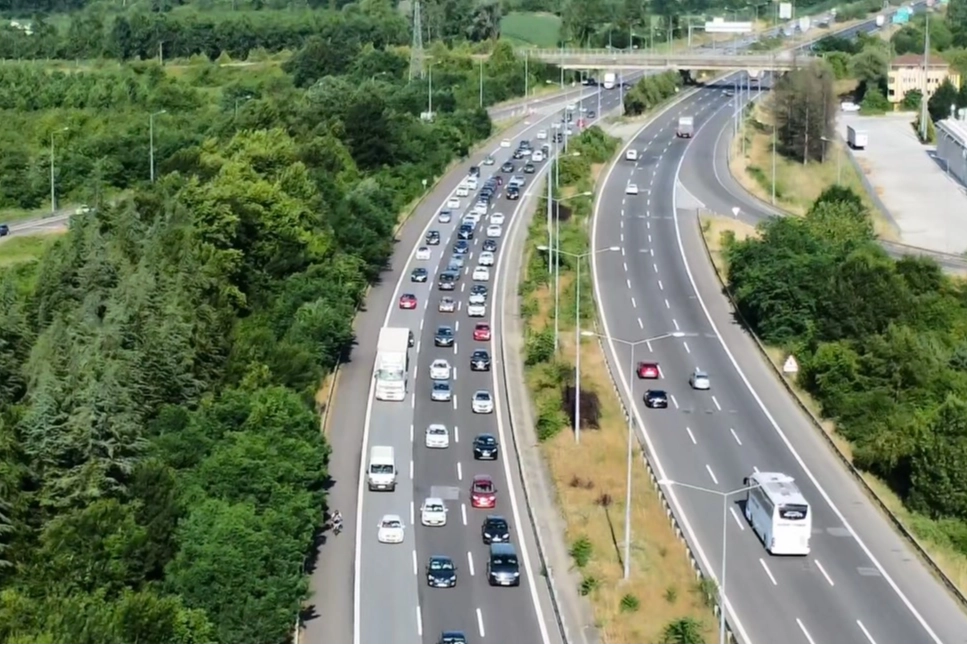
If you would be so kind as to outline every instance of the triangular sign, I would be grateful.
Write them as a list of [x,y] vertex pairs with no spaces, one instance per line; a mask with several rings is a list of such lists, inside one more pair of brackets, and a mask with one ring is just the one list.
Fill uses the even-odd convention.
[[797,373],[799,371],[799,367],[797,362],[793,355],[789,355],[785,362],[783,366],[783,372],[787,374]]

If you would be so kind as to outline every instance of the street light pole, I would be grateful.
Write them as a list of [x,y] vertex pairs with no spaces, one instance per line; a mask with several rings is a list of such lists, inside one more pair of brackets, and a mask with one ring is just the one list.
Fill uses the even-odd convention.
[[726,608],[727,598],[726,593],[728,509],[729,497],[758,488],[762,485],[757,483],[725,492],[667,479],[661,479],[658,483],[663,486],[676,486],[714,495],[721,496],[723,503],[722,526],[722,562],[718,584],[719,596],[719,644],[726,644]]
[[67,126],[50,133],[50,187],[51,209],[53,215],[56,211],[56,182],[55,159],[55,147],[54,136],[59,132],[64,132],[68,130]]
[[160,110],[149,115],[149,152],[150,174],[150,182],[154,184],[155,178],[154,142],[154,120],[156,116],[166,113],[166,110]]
[[630,576],[631,515],[633,450],[634,416],[631,411],[634,405],[634,358],[636,348],[641,345],[672,337],[676,338],[697,336],[697,334],[678,331],[636,341],[629,341],[590,331],[581,331],[582,336],[594,336],[625,345],[629,348],[629,370],[628,374],[629,394],[631,398],[629,402],[627,431],[628,435],[627,443],[626,486],[625,522],[624,538],[623,579],[627,580]]
[[[484,99],[483,71],[483,58],[479,62],[479,107],[483,109]],[[526,93],[525,96],[526,99]]]
[[[553,201],[554,215],[553,229],[549,227],[549,234],[552,238],[551,243],[546,247],[550,260],[550,268],[553,273],[554,283],[554,348],[556,353],[559,348],[559,331],[560,275],[560,203],[565,200],[593,195],[593,191],[588,191],[555,199],[551,196],[550,185],[550,178],[548,178],[549,183],[548,198],[548,216],[551,217],[551,205]],[[558,161],[560,154],[556,154],[555,163],[559,168]],[[567,255],[575,255],[568,252]]]

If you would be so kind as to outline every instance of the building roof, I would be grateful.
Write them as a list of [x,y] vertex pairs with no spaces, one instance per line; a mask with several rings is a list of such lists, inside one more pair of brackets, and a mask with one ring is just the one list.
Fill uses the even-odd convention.
[[937,123],[937,128],[942,131],[946,132],[949,136],[959,142],[962,147],[967,147],[967,121],[957,120],[948,118]]
[[[895,57],[890,64],[890,68],[913,67],[923,67],[924,60],[923,55],[910,53]],[[935,55],[929,60],[929,67],[932,69],[946,69],[950,67],[947,62]]]

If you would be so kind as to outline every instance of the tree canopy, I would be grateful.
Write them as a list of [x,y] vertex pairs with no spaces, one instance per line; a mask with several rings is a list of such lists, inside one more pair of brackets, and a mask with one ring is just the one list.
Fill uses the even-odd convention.
[[[311,67],[311,41],[286,69],[237,70],[208,64],[168,72],[151,63],[64,74],[14,62],[0,69],[1,146],[5,146],[0,177],[7,203],[30,205],[40,200],[43,143],[60,123],[72,124],[57,142],[60,187],[66,191],[115,189],[112,199],[91,199],[92,211],[72,218],[69,231],[37,261],[0,271],[0,639],[4,642],[282,643],[308,590],[303,569],[325,507],[329,447],[321,433],[313,399],[322,379],[353,347],[352,319],[366,289],[389,260],[398,213],[423,190],[421,179],[431,179],[491,132],[490,119],[477,105],[474,65],[452,55],[441,68],[450,81],[435,91],[433,120],[420,119],[427,84],[406,79],[396,53],[371,37],[337,72]],[[148,114],[154,118],[157,182],[146,181]],[[519,62],[506,50],[490,64],[515,75]],[[27,189],[6,173],[23,173]]]
[[821,403],[823,415],[836,421],[838,432],[852,442],[855,464],[883,478],[910,508],[936,521],[933,537],[946,540],[967,554],[967,341],[967,284],[945,276],[933,260],[910,256],[894,261],[875,243],[870,219],[856,193],[836,186],[823,193],[804,218],[786,217],[761,224],[759,237],[727,243],[728,281],[742,316],[765,342],[792,350],[800,361],[799,383]]

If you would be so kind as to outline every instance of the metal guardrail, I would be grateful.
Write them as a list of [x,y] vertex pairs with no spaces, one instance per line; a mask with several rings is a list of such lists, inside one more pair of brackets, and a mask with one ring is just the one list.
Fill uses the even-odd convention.
[[592,67],[599,68],[616,67],[624,69],[636,68],[721,69],[790,69],[807,64],[817,57],[800,52],[794,55],[778,53],[723,52],[717,53],[654,53],[634,51],[560,49],[556,50],[530,50],[530,56],[563,68],[576,67]]

